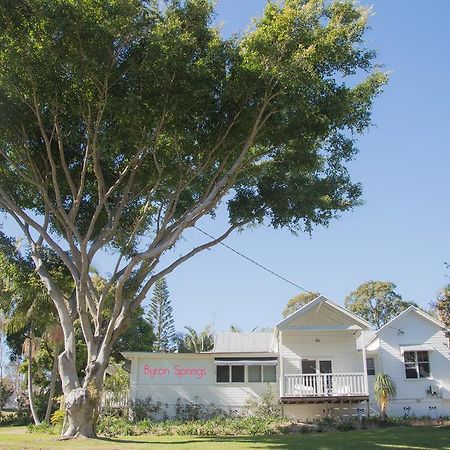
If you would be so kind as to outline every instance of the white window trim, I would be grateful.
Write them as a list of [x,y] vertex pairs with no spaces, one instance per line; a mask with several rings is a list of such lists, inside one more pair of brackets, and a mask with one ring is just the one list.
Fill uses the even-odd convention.
[[[430,357],[430,351],[428,350],[413,350],[415,351],[409,350],[411,351],[406,351],[408,352],[415,353],[415,364],[416,372],[418,376],[417,378],[407,378],[406,375],[406,369],[405,354],[406,352],[403,353],[403,372],[404,380],[407,381],[412,381],[429,380],[433,379],[432,372]],[[418,351],[425,351],[429,354],[428,355],[429,375],[426,377],[420,377],[419,368],[419,364],[417,354]]]

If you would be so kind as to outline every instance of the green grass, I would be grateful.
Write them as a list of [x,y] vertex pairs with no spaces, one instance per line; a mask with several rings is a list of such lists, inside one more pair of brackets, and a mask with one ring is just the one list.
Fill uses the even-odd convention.
[[216,438],[210,437],[162,436],[145,436],[110,439],[59,441],[57,436],[37,433],[28,433],[26,427],[5,427],[0,429],[0,449],[51,449],[66,448],[75,449],[144,449],[148,448],[160,450],[173,448],[182,449],[261,449],[266,448],[279,449],[326,450],[343,449],[348,450],[377,449],[381,450],[398,449],[422,450],[443,449],[450,449],[450,427],[397,427],[384,429],[341,432],[316,433],[281,436],[233,437]]

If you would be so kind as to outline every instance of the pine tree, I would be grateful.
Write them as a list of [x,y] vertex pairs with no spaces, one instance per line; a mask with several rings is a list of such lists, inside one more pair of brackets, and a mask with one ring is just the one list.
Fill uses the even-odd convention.
[[164,278],[157,281],[154,288],[149,311],[149,320],[153,327],[155,338],[153,347],[154,351],[167,352],[173,351],[176,334],[174,324],[172,307],[170,302],[167,284]]

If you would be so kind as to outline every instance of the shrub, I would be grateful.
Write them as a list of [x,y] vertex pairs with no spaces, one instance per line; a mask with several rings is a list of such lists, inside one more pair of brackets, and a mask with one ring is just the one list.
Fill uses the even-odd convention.
[[248,415],[264,418],[281,417],[281,409],[273,388],[269,383],[266,390],[259,398],[252,398],[247,401],[244,409]]
[[138,399],[130,403],[130,406],[134,422],[138,422],[146,419],[155,420],[158,418],[166,419],[166,411],[167,405],[163,406],[160,401],[154,402],[151,396],[149,396],[144,399]]
[[362,422],[363,426],[372,425],[383,427],[400,426],[408,425],[409,421],[403,417],[390,417],[378,415],[374,415],[376,416],[364,417],[362,418]]
[[338,431],[349,431],[355,428],[355,422],[351,420],[346,419],[337,423],[336,427]]
[[56,432],[55,428],[51,426],[52,425],[48,422],[44,421],[39,424],[40,425],[29,424],[27,428],[28,428],[28,432],[32,433],[34,432],[50,434],[54,434]]
[[[197,401],[186,401],[178,398],[176,402],[175,411],[175,419],[181,421],[206,420],[218,417],[232,417],[236,415],[236,411],[230,410],[224,410],[211,403],[207,405],[202,404]],[[197,396],[194,400],[198,400]]]

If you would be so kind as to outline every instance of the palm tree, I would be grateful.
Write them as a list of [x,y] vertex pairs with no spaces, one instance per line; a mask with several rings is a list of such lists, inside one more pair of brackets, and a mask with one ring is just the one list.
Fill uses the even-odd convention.
[[373,388],[374,394],[379,404],[382,418],[386,417],[386,410],[389,402],[396,394],[396,387],[394,382],[389,375],[384,373],[380,373],[376,375]]
[[202,332],[198,333],[191,327],[186,326],[185,328],[187,332],[184,337],[183,341],[183,345],[184,349],[188,352],[195,353],[204,352],[208,351],[212,349],[214,345],[214,336],[211,325],[208,325]]

